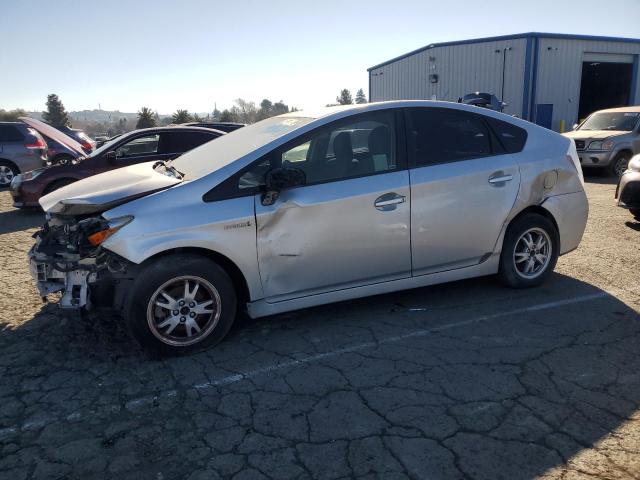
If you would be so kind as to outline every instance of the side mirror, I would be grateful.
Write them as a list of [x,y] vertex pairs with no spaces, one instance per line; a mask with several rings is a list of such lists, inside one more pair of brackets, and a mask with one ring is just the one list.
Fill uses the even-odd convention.
[[112,150],[105,153],[104,158],[110,163],[115,161],[117,157],[117,156],[116,152]]
[[282,190],[299,186],[306,184],[306,174],[301,169],[292,167],[283,167],[273,169],[267,172],[265,180],[266,185],[265,188],[266,190],[262,197],[262,205],[266,206],[273,205],[279,196],[279,194]]

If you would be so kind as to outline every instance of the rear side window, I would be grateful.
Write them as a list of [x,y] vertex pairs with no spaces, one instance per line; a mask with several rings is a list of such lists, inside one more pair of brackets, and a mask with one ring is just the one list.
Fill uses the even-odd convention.
[[408,110],[407,137],[409,153],[412,157],[413,163],[416,167],[463,160],[493,155],[491,136],[487,126],[480,116],[471,113],[449,109],[425,108],[423,109],[412,109]]
[[203,132],[197,132],[173,132],[166,134],[169,137],[166,149],[167,153],[183,153],[193,149],[218,137],[218,136],[211,133]]
[[517,153],[523,150],[527,139],[527,131],[510,123],[486,116],[485,118],[503,146],[508,153]]
[[24,140],[24,136],[16,126],[10,125],[0,125],[0,142],[18,142]]

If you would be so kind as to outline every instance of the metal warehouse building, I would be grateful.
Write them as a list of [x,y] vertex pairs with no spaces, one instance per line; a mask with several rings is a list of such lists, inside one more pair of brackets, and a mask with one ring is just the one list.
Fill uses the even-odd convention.
[[539,33],[524,33],[505,36],[432,44],[369,68],[369,93],[371,101],[402,99],[430,99],[457,101],[460,96],[476,91],[492,93],[508,104],[503,112],[521,117],[557,131],[570,129],[571,125],[596,110],[609,107],[640,104],[640,79],[638,73],[640,50],[640,39],[619,38]]

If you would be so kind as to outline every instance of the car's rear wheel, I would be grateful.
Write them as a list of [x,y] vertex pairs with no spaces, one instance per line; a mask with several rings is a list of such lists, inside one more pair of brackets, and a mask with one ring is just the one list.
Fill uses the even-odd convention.
[[559,253],[559,235],[554,225],[549,219],[542,215],[534,213],[528,213],[514,220],[507,230],[504,241],[502,250],[498,277],[503,284],[515,288],[525,288],[537,286],[544,282],[552,272],[555,267]]
[[614,176],[621,177],[626,169],[631,158],[631,154],[626,152],[618,153],[611,163],[610,168],[611,172]]
[[0,188],[8,187],[15,176],[19,174],[19,172],[16,166],[8,162],[0,161]]
[[125,317],[132,334],[145,350],[155,354],[172,355],[192,352],[219,343],[232,326],[236,313],[236,296],[231,279],[221,267],[209,259],[195,255],[180,254],[161,258],[143,270],[134,282],[125,312]]
[[74,158],[70,155],[63,154],[57,156],[53,158],[52,164],[57,165],[66,165],[71,163],[73,159]]

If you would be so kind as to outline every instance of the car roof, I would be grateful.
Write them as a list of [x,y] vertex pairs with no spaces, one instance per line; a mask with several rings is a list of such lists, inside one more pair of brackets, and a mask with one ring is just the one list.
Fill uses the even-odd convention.
[[635,105],[637,106],[629,106],[612,108],[600,110],[593,113],[608,112],[612,113],[614,112],[618,112],[622,113],[626,112],[631,113],[640,113],[640,105]]
[[211,128],[204,127],[190,126],[172,126],[152,127],[140,129],[133,130],[122,135],[128,135],[133,133],[148,132],[164,132],[187,131],[193,131],[214,132],[223,135],[227,133],[225,132]]

